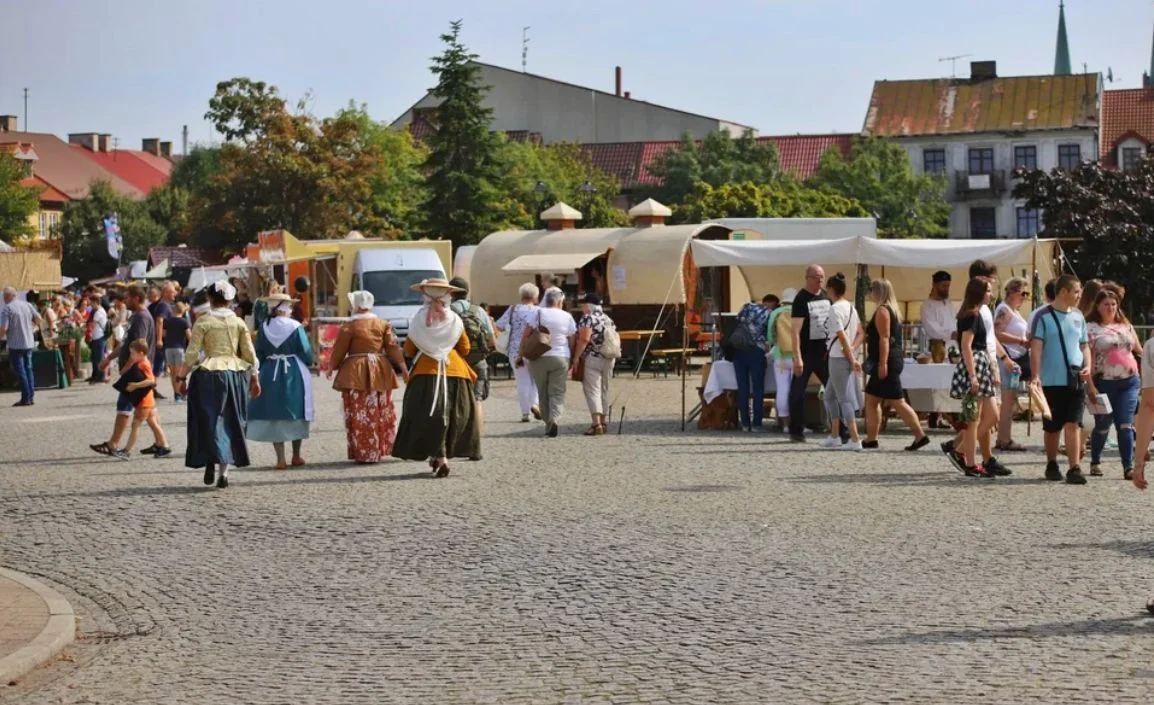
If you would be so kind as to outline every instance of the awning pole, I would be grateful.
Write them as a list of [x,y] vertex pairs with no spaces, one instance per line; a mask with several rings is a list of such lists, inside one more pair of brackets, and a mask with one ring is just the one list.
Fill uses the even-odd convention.
[[688,349],[688,315],[689,307],[687,302],[684,306],[683,317],[682,353],[678,356],[681,361],[681,429],[683,433],[686,429],[686,399],[687,363],[684,350]]
[[[1032,257],[1031,270],[1031,290],[1034,289],[1034,282],[1038,279],[1037,261],[1038,239],[1036,234],[1033,239]],[[1027,418],[1027,436],[1032,437],[1033,404],[1032,398],[1027,397],[1029,400]],[[1036,309],[1040,302],[1033,300],[1033,307]],[[1032,331],[1028,331],[1027,337],[1032,339]],[[1034,374],[1040,374],[1040,370],[1034,372]]]

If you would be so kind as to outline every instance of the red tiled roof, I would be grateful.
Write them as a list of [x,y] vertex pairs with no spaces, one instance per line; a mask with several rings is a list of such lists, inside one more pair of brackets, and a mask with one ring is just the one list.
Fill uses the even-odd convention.
[[1027,130],[1046,130],[1096,127],[1100,74],[1076,74],[995,78],[984,80],[956,79],[934,79],[875,82],[863,133],[871,136],[888,137],[965,134]]
[[[586,144],[580,147],[595,168],[617,177],[624,188],[640,185],[655,185],[661,182],[648,169],[661,155],[679,145],[679,141],[654,141],[646,142]],[[772,141],[778,147],[781,169],[803,180],[812,177],[816,171],[822,155],[831,148],[837,147],[844,156],[848,156],[854,135],[849,134],[766,136],[757,138],[758,142]]]
[[1111,167],[1116,166],[1116,149],[1119,143],[1131,137],[1135,137],[1148,145],[1154,142],[1154,89],[1104,90],[1102,98],[1101,116],[1100,153],[1104,164]]
[[0,143],[25,142],[33,143],[39,159],[35,162],[34,173],[72,199],[87,198],[92,181],[108,181],[114,190],[133,199],[143,198],[143,190],[81,154],[57,136],[48,133],[0,132]]
[[67,195],[52,186],[43,179],[38,176],[34,176],[21,180],[21,185],[28,187],[39,189],[39,199],[41,203],[58,204],[64,204],[71,200]]
[[150,265],[154,267],[167,260],[171,268],[192,268],[204,266],[214,266],[224,263],[219,251],[175,246],[177,247],[156,247],[150,248],[148,257]]
[[127,150],[115,150],[108,152],[95,152],[82,145],[72,144],[72,148],[98,164],[104,169],[129,183],[145,194],[168,182],[168,171],[162,171],[139,155],[153,156],[146,153]]

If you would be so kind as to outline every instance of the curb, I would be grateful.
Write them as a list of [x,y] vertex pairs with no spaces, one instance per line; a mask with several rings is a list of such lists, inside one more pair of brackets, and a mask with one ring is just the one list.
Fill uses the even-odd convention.
[[19,584],[35,593],[46,603],[50,617],[40,634],[26,645],[7,657],[0,658],[0,687],[19,679],[40,665],[52,659],[66,646],[74,641],[76,634],[75,616],[72,607],[59,593],[27,575],[0,567],[0,575]]

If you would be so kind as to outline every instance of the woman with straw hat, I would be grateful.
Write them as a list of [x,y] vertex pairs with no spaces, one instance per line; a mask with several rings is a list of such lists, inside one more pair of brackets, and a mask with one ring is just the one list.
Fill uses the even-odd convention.
[[341,390],[347,439],[347,459],[362,464],[378,463],[392,453],[397,431],[397,417],[391,393],[398,387],[398,375],[407,376],[406,364],[391,325],[371,312],[375,301],[371,291],[355,291],[348,294],[352,313],[350,321],[343,325],[333,348],[327,377],[332,378],[334,369],[337,375],[332,388]]
[[292,466],[305,465],[301,452],[302,441],[309,437],[309,426],[314,417],[314,403],[309,368],[314,358],[304,326],[291,318],[294,301],[289,295],[277,292],[265,298],[269,318],[258,328],[255,349],[260,365],[259,373],[263,394],[250,403],[246,435],[249,440],[272,443],[276,453],[276,469],[282,470],[288,467],[284,443],[292,442]]
[[427,461],[437,477],[446,477],[450,471],[448,459],[458,457],[480,460],[481,455],[479,430],[475,413],[474,383],[477,377],[465,359],[470,351],[470,344],[460,317],[449,308],[451,292],[461,291],[442,278],[425,279],[411,288],[423,293],[423,305],[409,323],[409,334],[404,346],[405,355],[415,359],[403,399],[403,411],[392,456],[404,459]]

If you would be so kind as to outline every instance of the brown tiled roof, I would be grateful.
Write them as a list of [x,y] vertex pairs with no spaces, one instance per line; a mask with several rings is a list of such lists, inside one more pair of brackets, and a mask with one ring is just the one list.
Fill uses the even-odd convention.
[[1116,166],[1115,151],[1119,143],[1131,137],[1137,138],[1147,145],[1154,143],[1154,89],[1104,90],[1102,98],[1102,121],[1100,139],[1100,152],[1104,164],[1111,167]]
[[131,198],[138,199],[143,198],[143,192],[128,182],[109,172],[93,160],[73,149],[64,141],[52,134],[20,132],[0,132],[0,143],[33,142],[38,158],[34,166],[35,173],[71,199],[78,199],[87,197],[91,183],[98,180],[109,182],[114,190]]
[[984,80],[956,79],[937,79],[876,82],[863,128],[865,135],[885,137],[964,134],[1029,130],[1046,130],[1096,127],[1100,74],[1078,74],[996,78]]
[[39,200],[41,204],[62,205],[70,200],[66,195],[38,176],[34,176],[21,180],[21,185],[37,189],[39,194]]
[[213,266],[223,264],[224,260],[220,252],[196,248],[178,247],[154,247],[149,249],[149,264],[154,267],[167,260],[171,268],[192,268],[204,266]]
[[[654,141],[650,142],[602,143],[581,145],[582,152],[587,155],[592,165],[603,172],[616,176],[625,189],[640,185],[656,185],[661,181],[649,171],[649,167],[665,152],[678,146],[679,141]],[[778,148],[781,168],[803,180],[812,177],[816,171],[822,155],[831,148],[838,148],[844,156],[848,156],[854,135],[849,134],[766,136],[757,138],[758,142],[774,142]]]

